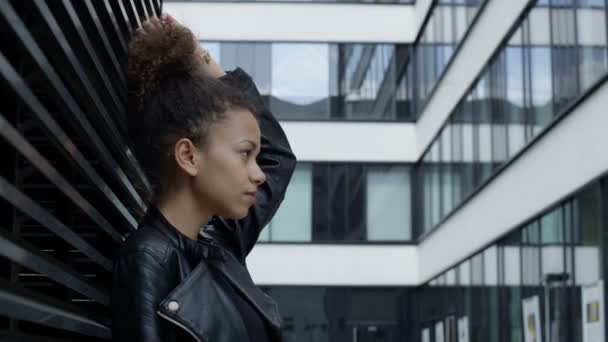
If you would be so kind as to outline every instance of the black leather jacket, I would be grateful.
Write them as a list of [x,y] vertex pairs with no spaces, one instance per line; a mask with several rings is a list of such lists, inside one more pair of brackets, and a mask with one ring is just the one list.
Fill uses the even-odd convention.
[[240,89],[255,106],[262,135],[262,147],[257,161],[266,175],[266,182],[258,188],[255,206],[251,208],[247,217],[241,220],[229,220],[214,216],[197,241],[187,238],[170,225],[155,207],[150,209],[136,231],[121,246],[115,265],[113,276],[112,305],[113,319],[112,328],[113,340],[123,342],[171,342],[176,341],[239,342],[248,341],[247,332],[239,313],[231,301],[221,282],[216,281],[220,275],[229,281],[257,310],[265,321],[272,341],[281,341],[281,319],[276,303],[255,286],[245,264],[246,257],[255,245],[261,231],[275,213],[283,198],[295,166],[296,161],[285,135],[277,121],[264,105],[252,79],[239,67],[222,78]]

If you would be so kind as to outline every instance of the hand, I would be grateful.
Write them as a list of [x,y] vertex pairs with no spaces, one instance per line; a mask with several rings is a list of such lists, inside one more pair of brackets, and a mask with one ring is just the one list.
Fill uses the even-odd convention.
[[156,31],[160,31],[165,29],[167,27],[165,26],[168,22],[166,17],[163,21],[162,16],[160,19],[157,17],[151,17],[150,19],[143,22],[141,27],[137,29],[136,28],[135,35],[145,35],[154,33]]

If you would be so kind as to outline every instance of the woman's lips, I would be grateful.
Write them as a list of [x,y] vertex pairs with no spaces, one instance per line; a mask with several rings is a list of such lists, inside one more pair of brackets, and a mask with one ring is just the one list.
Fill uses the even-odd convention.
[[256,192],[246,192],[245,194],[248,199],[253,203],[255,203],[256,199]]

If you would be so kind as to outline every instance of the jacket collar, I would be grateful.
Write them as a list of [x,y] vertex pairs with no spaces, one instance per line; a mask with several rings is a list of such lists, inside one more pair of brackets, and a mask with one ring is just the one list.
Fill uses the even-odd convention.
[[[212,240],[200,234],[197,241],[192,240],[178,231],[162,214],[155,206],[151,206],[143,219],[162,233],[180,249],[184,251],[190,262],[195,268],[161,303],[160,308],[164,308],[169,301],[188,302],[193,306],[197,300],[209,300],[199,296],[192,297],[192,294],[198,293],[197,287],[209,281],[211,275],[208,268],[213,268],[223,275],[234,288],[249,301],[258,312],[270,323],[276,335],[280,335],[281,319],[276,303],[256,287],[245,265],[241,264],[234,256]],[[176,319],[183,315],[182,320],[191,322],[196,321],[200,313],[185,310],[177,314]],[[199,307],[203,307],[206,303],[201,302]]]
[[142,222],[148,223],[160,232],[179,249],[183,251],[193,265],[197,265],[202,259],[223,261],[225,258],[225,251],[210,239],[200,234],[197,241],[191,239],[183,234],[168,221],[156,206],[151,205],[148,210]]

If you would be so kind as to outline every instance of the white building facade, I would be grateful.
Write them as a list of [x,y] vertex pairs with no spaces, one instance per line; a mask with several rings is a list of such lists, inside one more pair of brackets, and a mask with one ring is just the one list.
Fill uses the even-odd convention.
[[[164,9],[192,27],[212,54],[227,70],[239,66],[251,73],[274,114],[281,120],[300,162],[283,204],[248,261],[254,280],[279,302],[286,322],[285,335],[288,341],[526,341],[533,336],[558,341],[601,341],[597,335],[582,336],[589,326],[584,297],[589,290],[605,293],[607,217],[608,125],[606,76],[608,72],[606,2],[589,0],[514,1],[422,0],[408,3],[230,2],[165,2]],[[538,296],[539,326],[526,324],[524,307]],[[604,322],[605,301],[599,301],[598,321]]]

